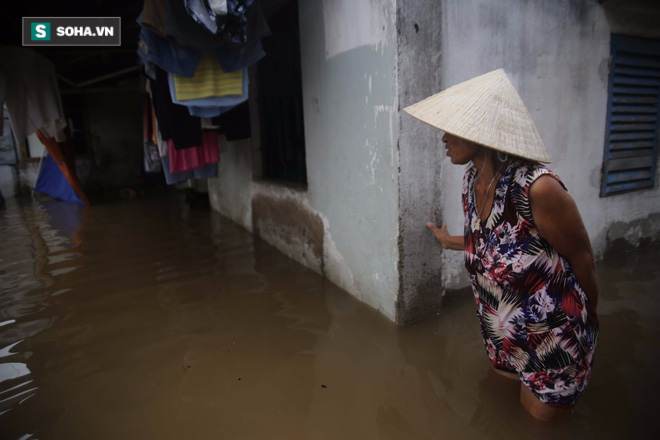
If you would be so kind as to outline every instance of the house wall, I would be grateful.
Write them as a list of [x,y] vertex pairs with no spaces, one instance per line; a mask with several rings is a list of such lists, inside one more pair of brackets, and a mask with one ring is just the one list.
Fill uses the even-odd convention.
[[308,185],[305,189],[253,178],[253,163],[258,169],[258,121],[254,121],[252,140],[228,143],[221,158],[219,177],[211,181],[209,190],[213,208],[226,215],[272,244],[286,254],[318,272],[356,297],[394,320],[398,287],[398,128],[395,0],[378,1],[362,0],[298,0],[299,11],[303,98]]
[[441,184],[440,174],[443,158],[438,149],[442,132],[409,116],[402,109],[439,91],[442,85],[443,74],[443,53],[440,49],[443,16],[440,4],[436,2],[418,2],[398,1],[397,6],[397,23],[399,108],[398,121],[400,125],[399,138],[400,174],[399,181],[400,231],[399,250],[400,254],[399,275],[400,279],[397,306],[397,323],[404,324],[432,315],[438,311],[443,297],[441,247],[425,224],[430,221],[440,224],[444,218],[441,202],[444,189]]
[[[646,239],[659,239],[660,193],[657,186],[651,189],[603,198],[599,196],[606,124],[609,49],[611,28],[602,5],[597,2],[561,0],[552,2],[542,1],[502,0],[495,2],[476,0],[443,0],[442,5],[442,32],[439,49],[442,53],[442,89],[500,67],[505,69],[528,107],[554,161],[549,167],[563,179],[577,203],[590,236],[597,258],[602,257],[607,251],[641,244]],[[445,160],[439,171],[442,187],[442,212],[452,234],[461,234],[463,226],[460,197],[464,167],[455,167]],[[444,288],[458,288],[467,284],[461,253],[445,251],[442,257]]]

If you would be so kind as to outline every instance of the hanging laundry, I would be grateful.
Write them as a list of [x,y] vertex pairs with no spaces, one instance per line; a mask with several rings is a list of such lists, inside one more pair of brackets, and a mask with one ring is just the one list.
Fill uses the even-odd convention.
[[161,157],[161,161],[166,182],[169,185],[178,184],[190,179],[197,179],[214,178],[218,176],[218,163],[211,163],[197,169],[190,171],[178,172],[172,173],[170,170],[170,163],[168,157]]
[[164,37],[166,34],[166,15],[165,0],[144,0],[143,10],[141,14],[142,20],[141,24],[159,35]]
[[174,85],[175,93],[172,98],[177,101],[186,101],[211,97],[219,97],[237,95],[243,95],[243,79],[245,75],[240,71],[229,73],[224,73],[217,60],[216,60],[209,54],[204,54],[198,65],[193,77],[187,78],[174,74],[172,76]]
[[205,28],[213,34],[217,34],[218,27],[216,21],[216,14],[205,0],[184,0],[186,10],[191,17],[199,24]]
[[240,48],[232,48],[228,46],[218,46],[213,52],[221,67],[226,72],[233,72],[242,69],[251,65],[263,58],[266,54],[259,39],[250,45],[247,45]]
[[247,42],[247,31],[248,17],[253,0],[226,0],[226,14],[217,16],[206,0],[183,0],[185,7],[187,13],[199,26],[213,34],[217,34],[225,40],[232,43],[243,44]]
[[233,43],[247,43],[247,28],[249,7],[251,6],[254,0],[227,0],[227,14],[223,16],[218,16],[216,20],[218,28],[218,32],[224,39]]
[[168,80],[168,74],[160,68],[156,67],[156,80],[151,83],[153,103],[160,132],[164,140],[172,139],[177,149],[187,148],[201,145],[201,124],[200,119],[191,115],[185,106],[178,105],[173,103],[170,94]]
[[222,36],[213,34],[205,28],[201,26],[188,14],[183,0],[164,0],[165,4],[166,18],[166,35],[195,50],[202,52],[211,52],[218,44],[227,44]]
[[145,141],[143,145],[144,169],[146,173],[160,173],[162,170],[162,164],[160,158],[158,146],[151,141]]
[[232,105],[228,106],[212,106],[208,107],[200,106],[187,106],[190,114],[197,117],[204,118],[212,118],[223,114],[233,109],[236,105]]
[[[138,54],[145,65],[148,62],[152,63],[169,72],[185,77],[192,77],[202,56],[201,52],[195,50],[191,48],[178,43],[171,39],[160,36],[142,25],[139,36],[142,43],[138,43]],[[137,22],[141,24],[141,17],[138,17]]]
[[168,157],[169,153],[169,141],[167,141],[163,139],[159,135],[157,142],[158,149],[160,158],[164,158]]
[[252,6],[248,11],[247,39],[244,45],[234,45],[230,44],[218,46],[214,49],[214,53],[224,72],[232,72],[254,64],[266,55],[261,42],[262,38],[270,35],[270,30],[259,2],[255,1]]
[[209,5],[210,7],[216,15],[223,15],[227,14],[227,0],[208,0]]
[[153,139],[153,119],[151,99],[149,93],[145,93],[143,105],[143,140],[146,141]]
[[199,117],[213,117],[218,116],[232,109],[237,105],[247,101],[248,97],[248,80],[247,69],[243,69],[242,74],[242,91],[241,95],[212,96],[205,98],[186,100],[181,101],[177,100],[173,75],[169,73],[169,80],[170,92],[172,99],[175,104],[185,105],[188,109],[191,115]]
[[218,136],[217,132],[209,131],[202,132],[202,144],[197,147],[190,148],[183,150],[177,150],[170,139],[169,155],[171,172],[177,172],[188,171],[200,168],[211,163],[217,163],[219,160],[219,155]]
[[54,66],[52,62],[30,49],[3,45],[0,49],[0,69],[3,73],[0,78],[4,83],[5,95],[4,99],[7,106],[13,131],[17,142],[21,142],[30,135],[40,130],[49,137],[53,137],[60,142],[65,140],[64,130],[66,123]]

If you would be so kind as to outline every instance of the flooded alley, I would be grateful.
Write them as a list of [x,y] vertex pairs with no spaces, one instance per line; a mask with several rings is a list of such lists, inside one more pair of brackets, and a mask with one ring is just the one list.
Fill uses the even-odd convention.
[[332,284],[211,210],[192,208],[173,196],[154,200],[134,199],[85,207],[63,202],[9,200],[0,218],[0,439],[458,439],[657,438],[660,384],[652,378],[660,360],[660,296],[660,249],[651,247],[600,262],[601,298],[599,308],[602,334],[590,386],[570,419],[549,425],[535,420],[518,404],[519,384],[490,372],[471,296],[467,291],[448,295],[439,316],[402,328]]

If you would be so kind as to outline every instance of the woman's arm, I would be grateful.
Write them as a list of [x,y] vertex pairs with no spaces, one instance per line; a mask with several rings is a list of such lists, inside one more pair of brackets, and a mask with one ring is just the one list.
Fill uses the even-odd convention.
[[594,258],[588,234],[582,220],[574,200],[555,178],[545,175],[538,178],[531,186],[529,194],[532,215],[541,236],[558,252],[570,262],[573,272],[578,282],[587,296],[587,307],[590,312],[595,313],[598,300],[598,282]]
[[448,234],[447,226],[444,222],[439,229],[433,222],[428,222],[427,227],[431,230],[444,249],[448,249],[464,251],[464,236],[452,236]]

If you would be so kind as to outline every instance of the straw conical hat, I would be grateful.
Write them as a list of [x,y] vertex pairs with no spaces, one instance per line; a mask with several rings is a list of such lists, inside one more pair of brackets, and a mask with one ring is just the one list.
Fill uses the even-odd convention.
[[437,128],[459,137],[505,153],[545,163],[551,162],[551,158],[528,110],[512,84],[503,69],[498,69],[453,86],[404,109],[410,115]]

